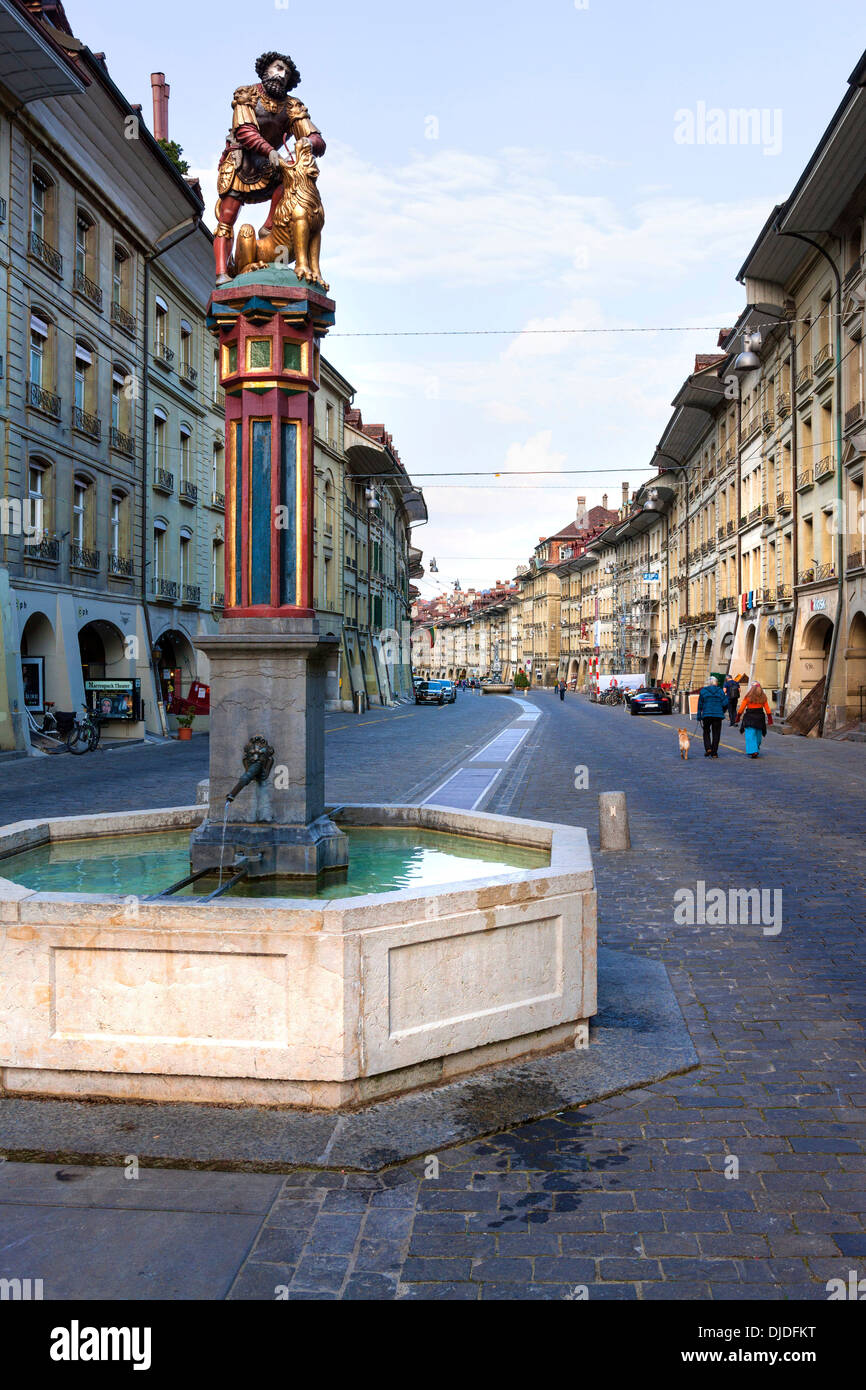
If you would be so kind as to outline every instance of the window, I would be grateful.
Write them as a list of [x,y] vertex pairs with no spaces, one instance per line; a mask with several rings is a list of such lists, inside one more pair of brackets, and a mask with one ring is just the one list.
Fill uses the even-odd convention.
[[132,382],[131,374],[120,364],[115,364],[112,369],[111,406],[111,424],[114,431],[122,432],[128,436],[131,432],[132,420],[131,398],[130,389]]
[[167,415],[160,407],[154,411],[153,422],[153,430],[154,464],[157,469],[166,470],[167,464]]
[[156,352],[160,355],[165,356],[168,349],[168,304],[160,296],[156,296],[155,303],[154,339]]
[[212,453],[212,468],[211,491],[214,498],[224,493],[224,453],[222,444],[214,441]]
[[191,430],[188,425],[181,425],[180,430],[180,480],[185,481],[190,481],[192,476],[192,457]]
[[188,587],[191,583],[192,531],[188,528],[182,528],[180,535],[180,583]]
[[219,353],[218,349],[214,349],[213,353],[212,376],[213,401],[219,400],[220,382]]
[[[115,563],[112,567],[115,573],[131,574],[131,566],[129,562],[129,495],[120,489],[113,489],[111,495],[109,520],[110,552]],[[122,566],[116,563],[121,559],[127,563]]]
[[29,514],[26,520],[31,530],[31,539],[38,544],[44,534],[50,530],[49,504],[47,495],[50,477],[50,466],[35,460],[30,462],[28,469],[28,490]]
[[79,277],[84,277],[92,282],[95,276],[96,250],[96,229],[95,224],[90,216],[83,211],[79,211],[76,218],[75,237],[75,261],[76,281],[80,284]]
[[37,387],[45,387],[49,384],[47,378],[47,351],[49,327],[46,321],[35,314],[31,314],[30,331],[30,381]]
[[166,521],[160,518],[155,518],[153,525],[153,570],[154,588],[166,577],[167,532],[168,528]]
[[88,547],[92,539],[92,501],[93,487],[90,479],[76,474],[73,486],[73,517],[71,538],[73,545],[81,549]]
[[181,371],[185,376],[194,380],[195,376],[193,369],[193,333],[192,326],[185,320],[181,320],[180,329]]
[[76,410],[82,414],[90,410],[93,396],[93,357],[91,349],[83,342],[76,340],[74,358],[74,403]]
[[334,442],[334,412],[332,404],[326,404],[326,440],[330,443]]
[[212,558],[211,581],[212,599],[221,601],[224,591],[224,565],[223,544],[221,540],[215,538],[212,543]]
[[45,241],[47,230],[49,194],[50,184],[40,173],[34,171],[32,179],[31,192],[31,230],[41,239]]

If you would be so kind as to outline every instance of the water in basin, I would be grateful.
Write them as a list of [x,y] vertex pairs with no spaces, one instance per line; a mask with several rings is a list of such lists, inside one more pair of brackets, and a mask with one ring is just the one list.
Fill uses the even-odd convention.
[[[321,881],[316,892],[311,884],[282,880],[243,881],[229,892],[236,897],[295,897],[328,899],[447,884],[519,869],[548,867],[549,852],[441,832],[413,829],[344,827],[349,839],[349,870]],[[0,860],[0,876],[41,892],[71,892],[147,896],[158,893],[189,874],[189,832],[185,830],[53,842]],[[171,896],[175,898],[201,898],[218,883],[217,876],[202,878]]]

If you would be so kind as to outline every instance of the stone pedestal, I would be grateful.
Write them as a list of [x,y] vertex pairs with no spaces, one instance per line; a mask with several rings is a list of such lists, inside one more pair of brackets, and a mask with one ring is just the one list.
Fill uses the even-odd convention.
[[[237,855],[260,856],[250,867],[250,877],[309,877],[347,864],[347,837],[324,814],[324,707],[327,666],[337,644],[335,638],[320,636],[316,618],[284,617],[222,619],[219,634],[198,638],[195,645],[209,658],[211,674],[210,779],[208,818],[191,836],[190,850],[193,870],[220,865],[229,867]],[[261,735],[274,750],[274,764],[266,780],[250,782],[227,808],[224,851],[223,826],[227,795],[243,773],[243,752],[247,741]]]

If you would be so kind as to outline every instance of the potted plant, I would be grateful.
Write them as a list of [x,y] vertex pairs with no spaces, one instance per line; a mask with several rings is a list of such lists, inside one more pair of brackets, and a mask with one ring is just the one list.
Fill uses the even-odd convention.
[[195,712],[186,711],[177,715],[178,733],[178,739],[182,741],[189,741],[191,738],[192,726],[195,716]]

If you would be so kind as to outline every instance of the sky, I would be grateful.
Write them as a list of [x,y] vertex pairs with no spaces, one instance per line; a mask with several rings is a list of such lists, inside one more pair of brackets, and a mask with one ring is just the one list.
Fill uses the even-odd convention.
[[[108,0],[64,0],[72,29],[93,51],[105,51],[110,74],[129,99],[151,113],[150,72],[163,70],[170,85],[169,131],[205,188],[208,224],[214,226],[215,169],[230,120],[233,88],[255,80],[254,59],[271,48],[291,54],[301,72],[300,96],[328,142],[318,183],[326,214],[321,263],[338,311],[324,353],[353,385],[365,422],[384,422],[410,474],[425,490],[430,522],[413,533],[428,572],[418,585],[425,598],[459,583],[480,588],[511,577],[539,541],[574,519],[577,495],[619,506],[623,481],[638,487],[696,352],[714,351],[719,329],[734,322],[745,301],[735,276],[773,206],[787,197],[846,90],[846,82],[865,45],[862,0],[834,0],[825,20],[810,0],[732,0],[715,8],[678,0],[435,0],[248,0],[244,3],[154,0],[135,8]],[[728,112],[758,108],[762,122],[743,140]],[[656,330],[542,334],[530,329]]]

